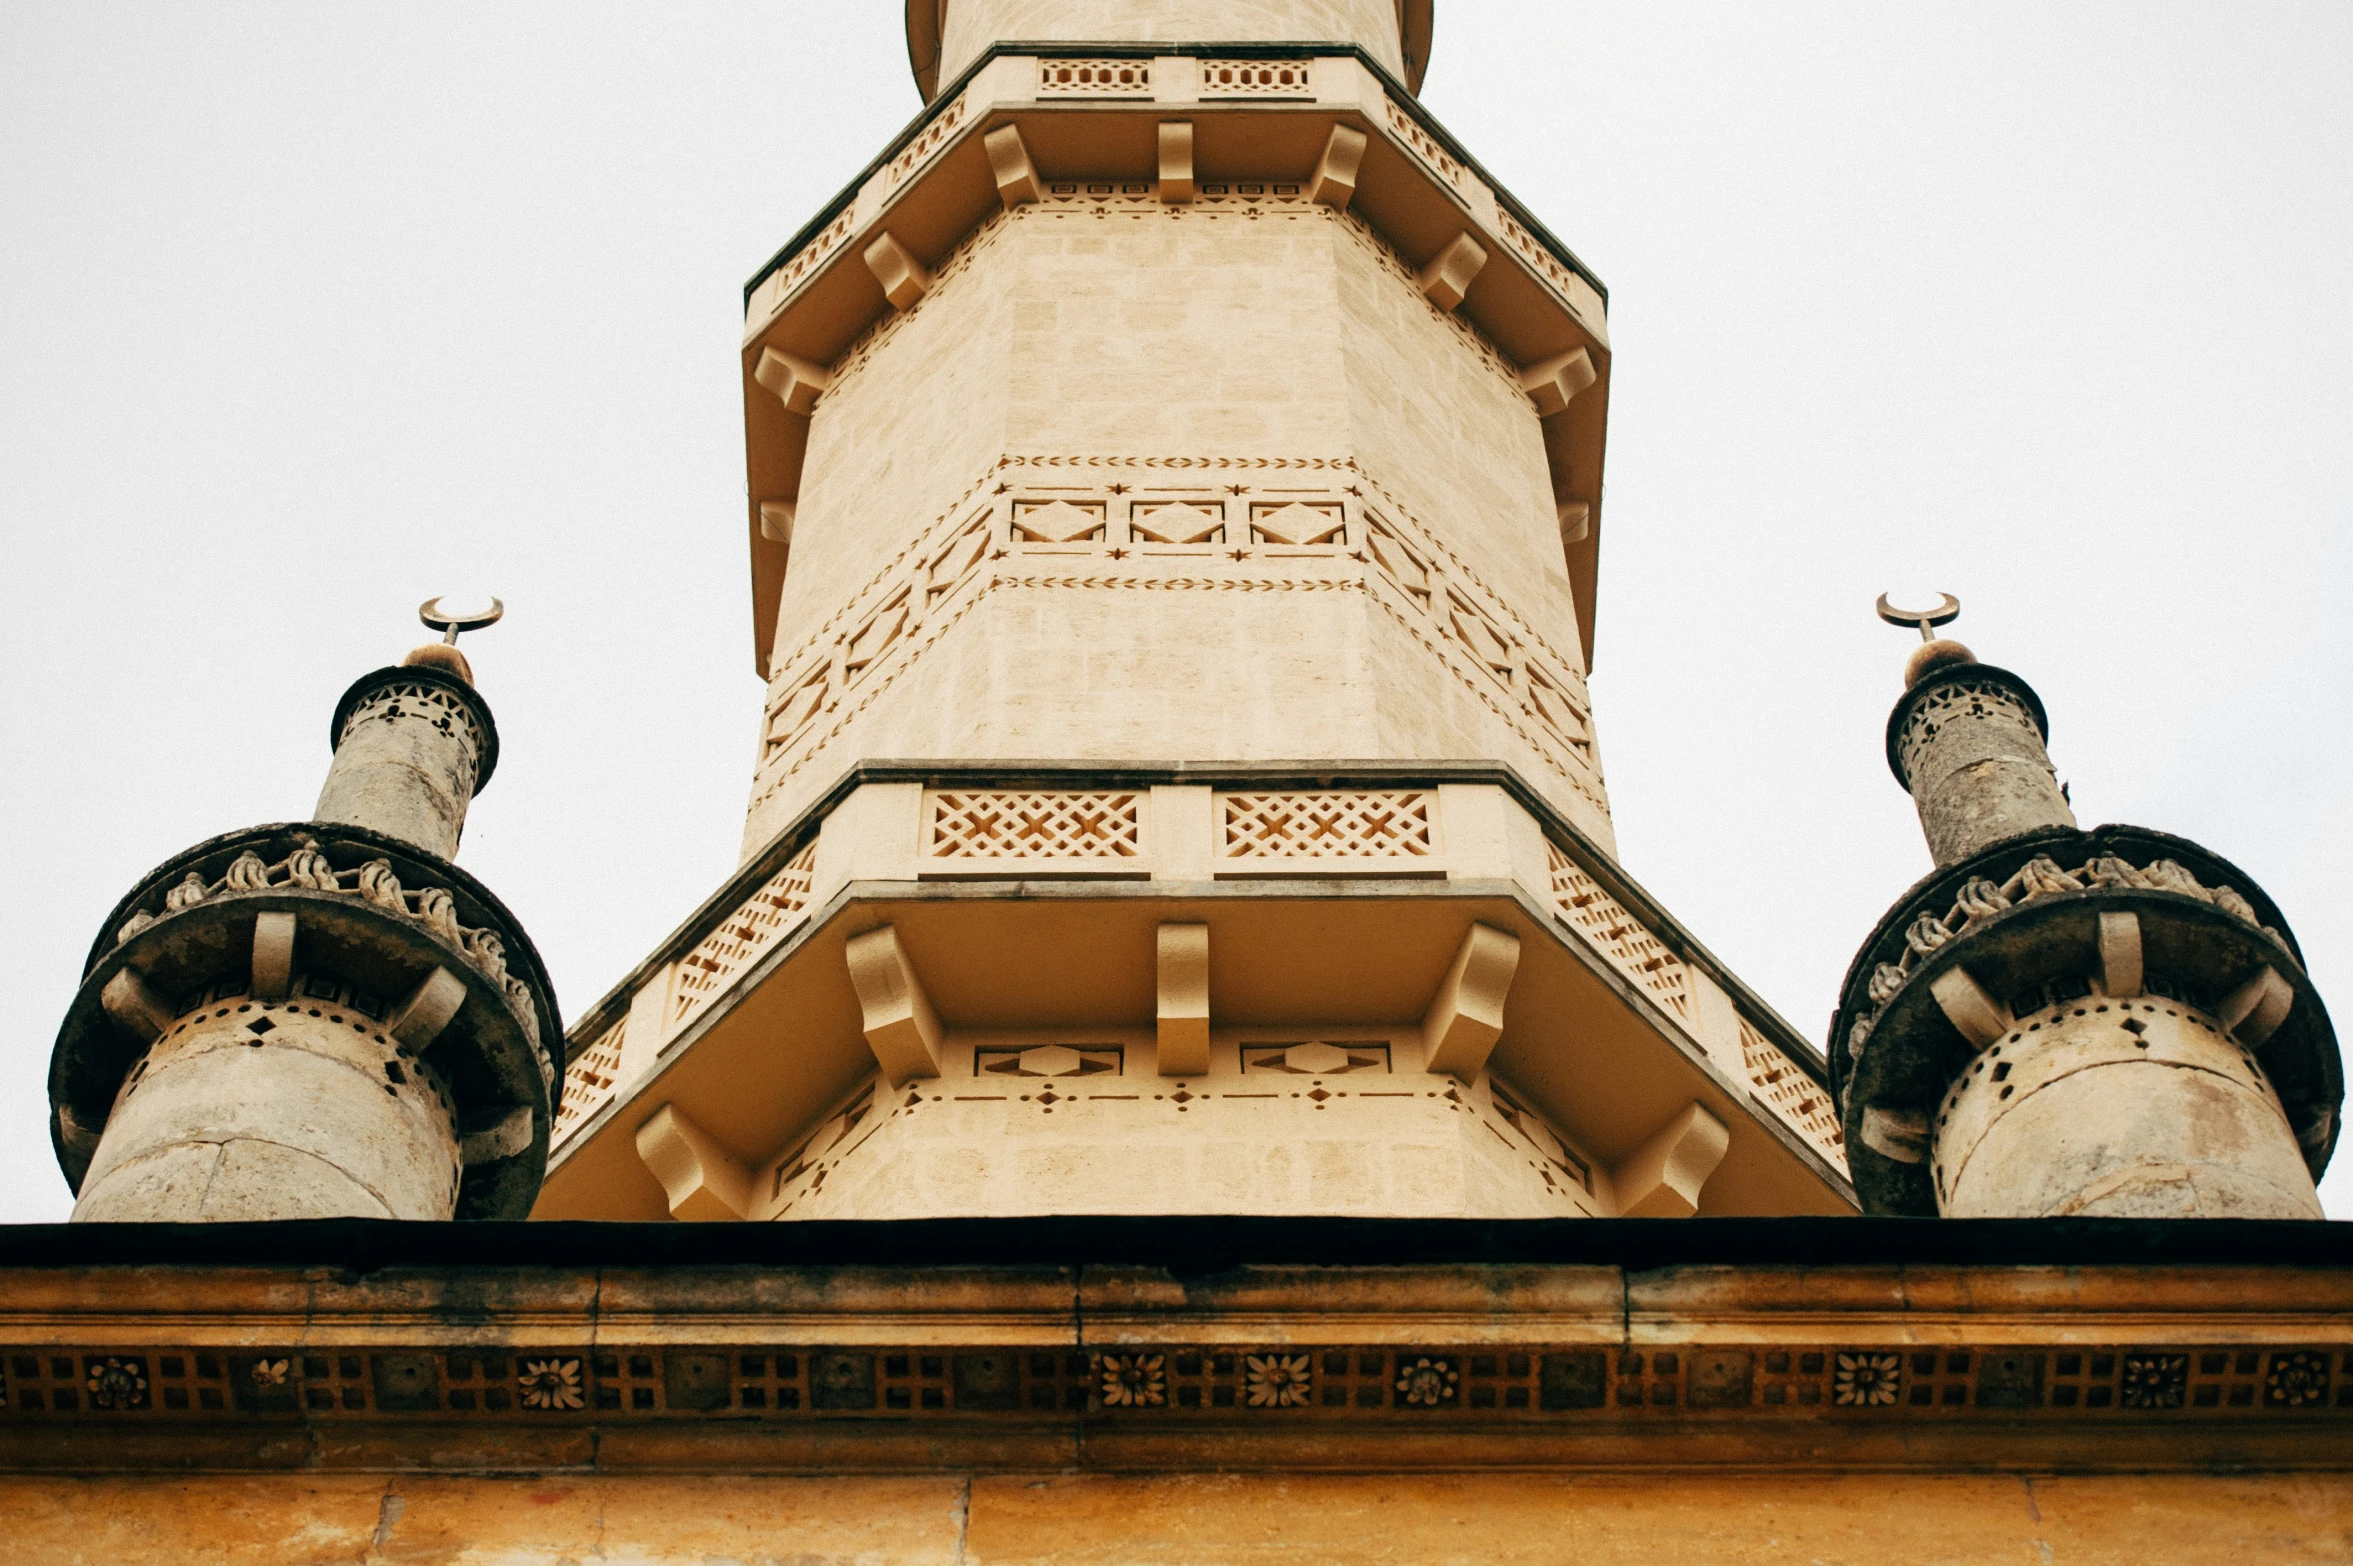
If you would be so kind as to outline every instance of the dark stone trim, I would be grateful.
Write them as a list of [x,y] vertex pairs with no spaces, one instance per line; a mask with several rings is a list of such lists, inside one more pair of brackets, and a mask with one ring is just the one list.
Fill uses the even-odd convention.
[[1488,1265],[1606,1265],[1637,1272],[1686,1267],[1820,1268],[1917,1265],[2003,1267],[2259,1266],[2291,1270],[2353,1267],[2353,1223],[2268,1220],[1784,1218],[1455,1220],[1176,1216],[836,1221],[753,1224],[456,1222],[422,1223],[344,1219],[268,1223],[20,1225],[0,1227],[0,1272],[74,1267],[329,1268],[360,1274],[391,1268],[599,1270],[661,1267],[878,1268],[1152,1266],[1201,1277],[1242,1266],[1414,1267]]
[[1888,765],[1898,781],[1909,793],[1911,784],[1899,758],[1899,741],[1912,713],[1928,695],[1950,684],[1979,680],[1999,685],[2021,698],[2032,715],[2040,737],[2047,744],[2051,728],[2044,705],[2029,683],[2014,672],[1995,666],[1975,662],[1945,666],[1934,671],[1909,688],[1892,709],[1885,730],[1885,752]]
[[387,666],[359,677],[340,697],[332,715],[329,734],[331,751],[339,750],[350,713],[380,687],[398,683],[421,683],[451,695],[460,701],[477,722],[482,735],[481,755],[472,793],[477,796],[491,778],[499,755],[499,738],[492,713],[485,699],[469,682],[443,670],[428,666]]

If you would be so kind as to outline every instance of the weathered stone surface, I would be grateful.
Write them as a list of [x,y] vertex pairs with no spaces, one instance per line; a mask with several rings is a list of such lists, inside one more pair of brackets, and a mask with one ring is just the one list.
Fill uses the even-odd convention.
[[2164,997],[2117,1002],[2096,997],[2034,1015],[1980,1056],[1951,1092],[1938,1121],[1934,1164],[1946,1216],[2324,1217],[2300,1148],[2275,1093],[2257,1065],[2211,1018]]
[[196,1015],[157,1043],[110,1118],[74,1210],[77,1221],[177,1221],[346,1216],[446,1219],[453,1210],[457,1156],[450,1107],[418,1061],[406,1058],[358,1013],[310,1017],[306,1008],[245,1002]]
[[405,667],[377,671],[351,687],[338,713],[335,757],[314,814],[316,820],[366,826],[414,844],[443,859],[455,858],[469,802],[495,763],[496,737],[486,708],[460,676],[440,669]]
[[683,1566],[917,1566],[923,1563],[1220,1566],[1269,1560],[1311,1563],[1523,1563],[1790,1562],[1790,1566],[2057,1561],[2089,1566],[2353,1560],[2353,1481],[2341,1476],[2177,1476],[2158,1486],[2136,1478],[1978,1476],[1679,1476],[1670,1481],[1591,1474],[1380,1473],[1375,1475],[1075,1477],[1054,1474],[916,1478],[631,1477],[439,1478],[364,1475],[0,1480],[0,1517],[11,1559],[31,1563],[206,1561],[232,1566],[396,1561],[443,1566],[552,1566],[596,1560]]
[[2038,828],[2077,825],[2049,762],[2042,709],[2025,682],[2006,671],[1969,663],[1951,665],[1926,674],[1899,705],[1889,750],[1900,777],[1913,796],[1930,849],[1939,867],[1954,864],[2005,838]]

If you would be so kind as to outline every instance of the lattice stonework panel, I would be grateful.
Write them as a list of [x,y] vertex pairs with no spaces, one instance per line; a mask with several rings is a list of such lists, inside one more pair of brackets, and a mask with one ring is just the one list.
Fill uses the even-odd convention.
[[1744,1018],[1739,1023],[1744,1066],[1754,1092],[1836,1166],[1845,1167],[1843,1133],[1835,1104],[1828,1093]]
[[729,983],[798,922],[807,905],[813,879],[816,845],[814,840],[683,959],[670,1005],[670,1025],[680,1024],[725,989]]
[[1039,61],[1039,98],[1095,97],[1125,97],[1150,98],[1153,93],[1150,59],[1052,59]]
[[1431,859],[1438,853],[1437,796],[1435,790],[1225,792],[1218,796],[1219,854],[1225,860],[1361,859],[1390,861]]
[[1656,937],[1608,894],[1556,845],[1548,844],[1552,893],[1560,916],[1676,1017],[1688,1021],[1691,1015],[1684,965]]
[[618,1086],[627,1021],[626,1015],[568,1064],[562,1106],[551,1132],[551,1144],[563,1141],[611,1098]]
[[1200,62],[1200,93],[1204,99],[1233,98],[1314,98],[1311,60],[1221,60],[1205,59]]
[[926,860],[981,861],[1028,860],[1135,860],[1143,854],[1143,794],[1137,791],[938,790],[927,795],[922,852]]

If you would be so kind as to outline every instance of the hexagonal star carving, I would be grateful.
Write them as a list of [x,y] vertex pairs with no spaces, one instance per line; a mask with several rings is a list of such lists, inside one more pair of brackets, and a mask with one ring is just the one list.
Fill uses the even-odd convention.
[[1117,1074],[1121,1066],[1117,1050],[1108,1048],[1075,1048],[1058,1043],[1019,1049],[983,1049],[976,1058],[977,1074],[988,1076],[1015,1076],[1027,1078],[1047,1078]]
[[1333,1074],[1346,1071],[1352,1063],[1348,1052],[1329,1043],[1311,1042],[1292,1046],[1283,1054],[1284,1065],[1291,1071],[1306,1074]]

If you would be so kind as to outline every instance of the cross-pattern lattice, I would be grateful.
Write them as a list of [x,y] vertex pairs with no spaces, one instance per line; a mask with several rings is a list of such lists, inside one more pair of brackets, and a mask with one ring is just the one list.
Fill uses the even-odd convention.
[[1435,853],[1436,792],[1431,790],[1225,793],[1220,795],[1221,853],[1225,858],[1423,858]]
[[1845,1167],[1843,1133],[1835,1105],[1828,1092],[1803,1071],[1744,1017],[1739,1023],[1744,1066],[1755,1092],[1787,1123],[1809,1141],[1834,1165]]
[[976,790],[932,793],[923,843],[926,856],[935,859],[1126,859],[1141,855],[1141,794],[1130,792]]
[[812,884],[816,846],[813,840],[683,959],[671,1003],[670,1024],[675,1027],[723,991],[727,985],[798,921],[806,906]]
[[607,1102],[617,1089],[627,1022],[625,1015],[567,1066],[563,1104],[551,1132],[551,1143],[561,1142]]
[[1552,892],[1561,917],[1674,1015],[1688,1022],[1691,1014],[1684,964],[1556,845],[1548,844]]

